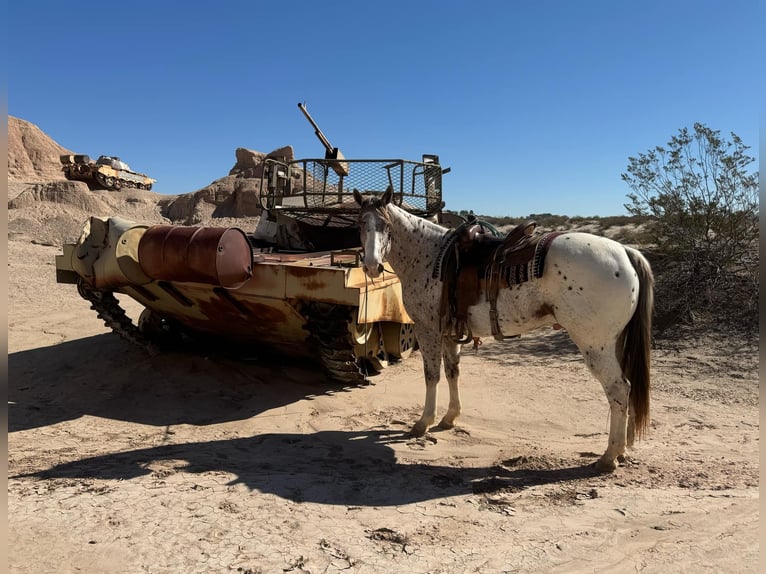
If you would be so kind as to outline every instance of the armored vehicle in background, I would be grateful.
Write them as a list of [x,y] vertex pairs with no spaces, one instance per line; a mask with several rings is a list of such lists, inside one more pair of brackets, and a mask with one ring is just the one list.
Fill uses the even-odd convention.
[[127,163],[123,162],[117,157],[101,155],[94,163],[88,155],[78,154],[67,154],[59,156],[62,164],[62,171],[67,179],[84,181],[92,187],[97,187],[112,190],[118,190],[124,188],[134,188],[148,190],[152,190],[152,184],[157,181],[145,175],[131,170]]

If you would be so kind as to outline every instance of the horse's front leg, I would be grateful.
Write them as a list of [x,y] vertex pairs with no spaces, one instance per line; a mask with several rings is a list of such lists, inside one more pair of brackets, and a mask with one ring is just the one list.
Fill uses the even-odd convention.
[[436,415],[437,397],[437,387],[440,377],[441,360],[440,351],[440,342],[436,337],[419,334],[416,329],[416,334],[422,355],[426,388],[426,394],[423,412],[421,417],[412,428],[410,432],[411,436],[419,437],[424,435],[429,427],[434,423]]
[[454,427],[455,419],[461,414],[461,403],[458,382],[460,372],[459,367],[459,345],[449,338],[444,338],[442,342],[442,356],[444,363],[444,370],[449,386],[450,396],[448,409],[438,426],[443,429],[450,429]]

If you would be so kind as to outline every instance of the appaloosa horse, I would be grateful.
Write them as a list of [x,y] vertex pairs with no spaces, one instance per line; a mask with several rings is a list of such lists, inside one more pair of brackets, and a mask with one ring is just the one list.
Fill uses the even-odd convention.
[[[650,338],[653,297],[653,277],[649,264],[639,251],[604,237],[578,232],[568,232],[549,239],[539,274],[515,285],[505,274],[493,301],[489,301],[488,277],[481,277],[481,298],[468,308],[466,329],[474,338],[494,334],[499,338],[520,334],[543,326],[557,324],[563,327],[581,352],[590,371],[602,384],[610,406],[610,429],[607,449],[595,465],[600,472],[612,472],[636,437],[644,434],[649,425]],[[450,392],[448,409],[438,426],[444,429],[452,428],[462,409],[458,387],[460,346],[454,332],[454,322],[445,321],[443,299],[450,291],[444,288],[445,279],[433,270],[444,263],[444,247],[452,232],[434,223],[412,214],[392,203],[393,193],[391,187],[385,193],[363,196],[354,189],[354,197],[361,207],[358,219],[365,272],[373,280],[384,272],[384,261],[388,262],[401,281],[404,306],[414,321],[414,331],[423,357],[426,394],[422,416],[411,429],[411,435],[422,436],[435,421],[438,383],[442,358]]]

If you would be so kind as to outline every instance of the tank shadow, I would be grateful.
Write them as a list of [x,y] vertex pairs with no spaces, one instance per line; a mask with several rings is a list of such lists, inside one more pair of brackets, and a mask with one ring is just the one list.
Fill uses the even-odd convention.
[[248,418],[258,413],[316,395],[349,390],[326,377],[316,365],[291,359],[289,365],[255,348],[253,360],[235,360],[218,354],[206,356],[189,353],[164,353],[152,356],[146,351],[128,344],[110,333],[8,355],[8,431],[13,432],[48,425],[89,415],[159,426],[182,424],[205,425]]
[[545,465],[541,468],[510,469],[502,465],[485,467],[463,468],[424,463],[405,463],[398,461],[390,444],[404,437],[399,431],[323,431],[307,434],[269,433],[252,437],[160,446],[92,457],[62,464],[32,475],[40,479],[78,479],[127,480],[149,476],[155,472],[166,481],[168,475],[180,472],[189,475],[226,472],[235,475],[228,484],[243,484],[251,490],[275,495],[292,501],[355,506],[392,506],[458,495],[503,492],[517,492],[534,486],[590,479],[598,474],[592,464],[553,469]]

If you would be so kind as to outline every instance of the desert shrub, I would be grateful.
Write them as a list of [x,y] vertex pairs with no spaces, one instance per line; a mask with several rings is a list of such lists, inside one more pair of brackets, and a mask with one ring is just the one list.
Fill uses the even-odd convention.
[[667,144],[629,158],[629,165],[622,178],[634,192],[628,195],[631,202],[625,206],[632,215],[648,218],[644,240],[648,243],[656,278],[655,323],[660,334],[669,328],[694,326],[713,330],[757,330],[759,274],[759,255],[758,172],[748,170],[755,159],[745,153],[748,148],[733,132],[730,140],[722,138],[718,132],[696,122],[692,133],[684,127]]

